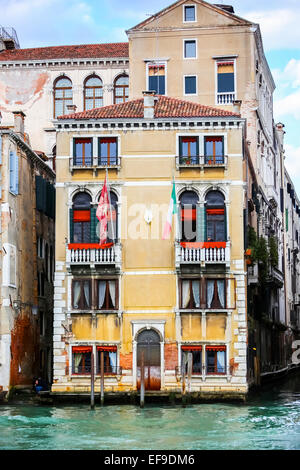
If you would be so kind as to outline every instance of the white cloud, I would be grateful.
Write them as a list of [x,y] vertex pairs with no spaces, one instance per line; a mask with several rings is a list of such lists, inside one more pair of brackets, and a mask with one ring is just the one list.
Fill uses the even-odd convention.
[[300,40],[300,31],[299,24],[300,10],[299,3],[292,8],[280,8],[271,10],[263,9],[265,10],[248,11],[244,16],[249,20],[259,24],[261,29],[263,39],[264,47],[267,50],[281,49],[298,47]]
[[300,178],[300,147],[296,147],[292,145],[288,144],[285,144],[285,163],[287,170],[289,174],[295,181],[299,182]]
[[283,98],[279,99],[274,102],[274,113],[277,119],[280,117],[287,115],[291,115],[296,119],[300,119],[300,89],[299,89],[293,93],[290,94]]

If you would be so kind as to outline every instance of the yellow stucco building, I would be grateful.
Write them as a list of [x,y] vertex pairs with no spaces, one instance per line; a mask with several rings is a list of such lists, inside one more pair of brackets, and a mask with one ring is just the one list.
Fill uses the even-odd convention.
[[[245,122],[237,112],[229,112],[147,92],[141,98],[116,105],[61,117],[55,123],[57,131],[57,213],[54,331],[54,377],[52,392],[90,392],[91,353],[95,356],[96,392],[100,389],[100,356],[104,356],[105,392],[133,392],[139,389],[141,357],[144,353],[146,390],[181,392],[184,375],[187,381],[186,387],[193,392],[243,397],[247,392],[246,369],[246,282],[244,262],[243,210],[245,202],[243,140]],[[98,221],[95,214],[107,169],[111,206],[108,243],[100,248]],[[171,237],[163,241],[162,235],[171,195],[173,178],[175,183],[177,212],[174,216]]]

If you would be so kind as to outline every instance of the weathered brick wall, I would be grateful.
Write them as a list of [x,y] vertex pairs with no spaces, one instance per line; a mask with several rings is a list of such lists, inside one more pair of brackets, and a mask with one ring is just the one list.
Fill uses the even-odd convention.
[[165,364],[165,370],[174,370],[175,368],[178,364],[178,350],[177,345],[176,343],[172,343],[170,344],[165,344],[164,348]]
[[132,353],[128,353],[130,354],[124,354],[126,355],[120,354],[120,367],[122,367],[124,369],[132,369],[133,365],[132,364]]

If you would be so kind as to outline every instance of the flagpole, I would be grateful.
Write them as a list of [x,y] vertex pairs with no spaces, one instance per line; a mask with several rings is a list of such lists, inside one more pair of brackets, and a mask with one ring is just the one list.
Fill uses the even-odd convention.
[[[179,241],[179,220],[178,222],[179,213],[177,199],[177,194],[176,196],[176,213],[174,214],[175,216],[175,243],[178,239]],[[173,183],[175,188],[175,192],[176,192],[176,188],[175,181],[174,170],[173,172]]]
[[106,167],[106,172],[107,190],[109,203],[110,217],[111,223],[112,235],[112,239],[114,242],[114,225],[112,217],[111,203],[110,192],[110,188],[108,182],[108,170]]

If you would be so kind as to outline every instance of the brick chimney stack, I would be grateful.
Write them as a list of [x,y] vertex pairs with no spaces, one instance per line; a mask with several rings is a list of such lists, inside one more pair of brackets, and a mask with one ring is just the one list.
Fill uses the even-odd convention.
[[23,111],[15,111],[13,112],[14,116],[14,131],[22,137],[23,140],[24,138],[24,121],[26,116]]

